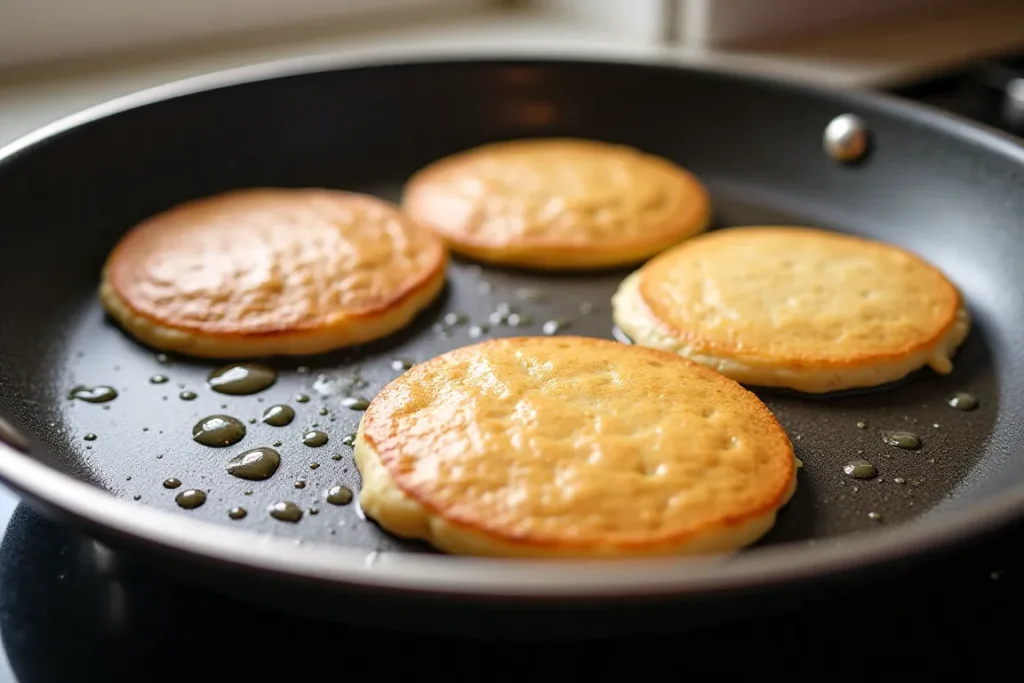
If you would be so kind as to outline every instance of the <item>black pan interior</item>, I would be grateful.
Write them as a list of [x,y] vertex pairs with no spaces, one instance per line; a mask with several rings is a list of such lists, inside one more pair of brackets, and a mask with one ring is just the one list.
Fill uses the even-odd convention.
[[[1024,480],[1019,417],[1024,400],[1024,358],[1019,335],[1024,314],[1021,165],[991,146],[975,144],[969,131],[884,105],[852,107],[840,97],[723,75],[651,66],[560,61],[480,61],[385,66],[297,75],[194,93],[101,118],[42,140],[0,163],[0,414],[32,439],[34,457],[120,497],[230,527],[270,532],[294,539],[378,550],[428,551],[419,545],[394,541],[360,516],[356,505],[332,506],[322,500],[327,487],[340,483],[358,491],[359,477],[342,437],[353,432],[361,414],[341,406],[345,394],[372,395],[396,375],[392,360],[420,361],[469,342],[471,324],[490,324],[488,336],[540,334],[545,320],[567,320],[566,333],[611,337],[609,297],[626,271],[584,275],[538,275],[453,263],[445,296],[405,332],[370,346],[308,359],[268,361],[282,371],[278,384],[258,396],[226,398],[203,384],[214,363],[168,358],[136,344],[103,317],[95,296],[100,267],[116,239],[140,219],[187,199],[247,186],[320,186],[369,192],[394,200],[411,171],[445,154],[480,143],[526,136],[573,135],[629,144],[683,163],[702,177],[715,196],[715,227],[757,223],[814,224],[891,241],[918,252],[948,272],[965,293],[976,324],[949,377],[926,371],[883,391],[819,398],[759,392],[791,435],[803,463],[798,493],[765,543],[807,542],[857,531],[877,532],[938,509],[970,504]],[[214,450],[191,441],[191,426],[208,414],[227,413],[249,422],[273,403],[289,403],[299,415],[287,428],[250,423],[247,437],[235,447]],[[831,118],[848,110],[862,115],[871,127],[874,147],[865,163],[841,167],[821,152],[821,134]],[[234,454],[280,440],[283,463],[277,474],[265,482],[245,482],[227,475],[224,465]],[[183,511],[161,482],[172,477],[209,493],[205,506]],[[102,406],[67,399],[72,386],[112,384],[121,397]],[[914,431],[924,443],[919,451],[900,450],[882,443],[883,430]],[[270,503],[292,500],[308,511],[297,525],[267,515]],[[843,464],[860,457],[876,465],[879,477],[860,482],[844,475]],[[529,321],[516,328],[488,323],[488,316],[505,302]],[[946,404],[955,392],[972,392],[981,402],[976,410],[963,413]],[[323,448],[303,446],[302,433],[317,426],[331,437]],[[467,324],[438,325],[450,311],[466,315]],[[233,505],[248,508],[247,518],[233,521],[226,513]],[[544,301],[524,300],[524,288],[541,291]],[[199,394],[191,403],[178,398],[184,389]]]

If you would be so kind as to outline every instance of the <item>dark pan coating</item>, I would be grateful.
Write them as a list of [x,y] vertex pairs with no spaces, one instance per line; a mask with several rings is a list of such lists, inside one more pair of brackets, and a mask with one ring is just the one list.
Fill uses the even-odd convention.
[[[101,265],[118,236],[136,221],[183,200],[245,186],[322,186],[370,192],[395,201],[403,181],[420,166],[450,152],[491,140],[540,135],[575,135],[631,144],[682,163],[706,180],[716,202],[716,227],[754,223],[815,224],[895,242],[935,262],[963,289],[976,323],[947,377],[925,371],[887,390],[820,399],[762,391],[805,461],[797,494],[764,544],[814,542],[858,531],[879,532],[939,509],[965,507],[1024,482],[1021,411],[1024,404],[1024,361],[1019,334],[1024,316],[1024,241],[1019,238],[1024,166],[950,123],[923,124],[905,112],[851,100],[872,127],[874,149],[865,164],[841,167],[821,153],[821,132],[830,119],[852,107],[841,98],[726,76],[662,68],[569,62],[479,62],[387,67],[310,74],[194,94],[101,119],[45,140],[0,162],[0,414],[32,440],[37,459],[123,498],[236,529],[259,530],[306,542],[382,550],[430,551],[391,539],[358,515],[357,506],[333,506],[323,499],[331,485],[359,486],[346,435],[354,432],[361,413],[343,406],[342,396],[370,397],[397,374],[394,360],[420,361],[473,340],[472,325],[488,325],[486,336],[542,333],[546,321],[562,321],[566,333],[611,337],[610,297],[626,271],[589,275],[535,275],[452,263],[446,294],[411,329],[373,346],[300,361],[268,361],[282,372],[276,384],[257,396],[225,396],[206,389],[203,379],[218,363],[159,358],[106,321],[94,296]],[[247,436],[232,448],[208,448],[191,441],[191,429],[201,417],[228,414],[246,422]],[[239,453],[280,441],[281,465],[267,481],[246,481],[227,474],[226,463]],[[101,405],[66,398],[76,385],[111,385],[120,396]],[[290,404],[298,415],[288,427],[273,427],[257,421],[267,406]],[[297,524],[272,519],[266,508],[277,501],[294,501],[307,512]],[[886,430],[913,431],[924,445],[916,451],[884,444]],[[180,510],[174,497],[188,487],[207,491],[205,505]],[[866,460],[878,470],[874,479],[855,480],[842,469],[850,460]],[[953,409],[946,402],[956,392],[970,392],[981,402],[973,412]],[[488,319],[503,303],[520,316],[518,327]],[[319,428],[330,436],[326,446],[304,446],[303,434]],[[248,508],[244,519],[228,518],[233,506]],[[170,477],[183,482],[176,491],[161,484]],[[466,316],[450,327],[443,322],[452,313]],[[180,400],[183,390],[198,393],[196,400]]]

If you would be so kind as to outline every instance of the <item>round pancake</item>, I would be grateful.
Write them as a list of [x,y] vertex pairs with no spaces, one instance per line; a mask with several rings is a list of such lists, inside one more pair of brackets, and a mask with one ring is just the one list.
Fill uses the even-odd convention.
[[626,278],[613,298],[614,322],[639,345],[676,352],[746,384],[787,388],[811,394],[874,386],[898,380],[926,365],[943,374],[952,371],[951,359],[969,331],[971,321],[956,287],[936,268],[901,248],[861,238],[805,227],[754,226],[717,231],[689,241],[657,257]]
[[623,557],[729,552],[756,541],[773,526],[777,511],[796,490],[796,460],[786,433],[760,399],[733,381],[678,356],[604,340],[576,337],[526,337],[498,339],[460,348],[413,367],[378,394],[363,417],[355,444],[355,458],[363,480],[360,502],[365,513],[395,535],[426,540],[440,550],[461,554],[520,557]]
[[447,256],[442,241],[405,218],[392,204],[370,196],[322,189],[251,189],[232,192],[183,204],[144,221],[126,234],[111,253],[105,266],[99,295],[105,308],[133,337],[155,348],[200,357],[247,357],[314,354],[383,337],[406,325],[437,296],[444,284]]
[[531,139],[489,144],[441,159],[416,173],[406,185],[402,206],[417,222],[444,237],[453,251],[483,262],[539,270],[593,269],[636,263],[706,229],[710,214],[710,197],[700,182],[689,172],[667,160],[624,146],[579,139]]

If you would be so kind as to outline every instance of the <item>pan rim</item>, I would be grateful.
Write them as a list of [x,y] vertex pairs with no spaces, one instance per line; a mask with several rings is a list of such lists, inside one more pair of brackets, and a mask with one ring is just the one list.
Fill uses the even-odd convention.
[[[88,526],[145,545],[234,568],[337,585],[414,593],[503,598],[635,598],[670,595],[683,596],[788,584],[914,558],[961,543],[1024,518],[1024,484],[959,511],[939,511],[898,526],[863,534],[853,534],[818,544],[789,544],[759,548],[724,561],[722,557],[646,560],[549,562],[456,557],[426,554],[384,554],[324,545],[298,546],[282,538],[230,528],[127,501],[61,473],[0,440],[0,479],[21,493]],[[520,55],[507,49],[475,50],[472,54],[438,58],[428,52],[387,49],[351,54],[286,59],[215,72],[150,88],[96,105],[43,126],[0,148],[0,163],[70,129],[123,112],[179,97],[231,86],[349,68],[361,69],[495,64],[507,66],[608,65],[709,73],[801,94],[832,97],[837,105],[858,113],[884,110],[981,145],[1024,164],[1024,146],[1007,134],[938,110],[881,93],[861,93],[727,68],[684,65],[642,54],[540,54],[533,48]]]

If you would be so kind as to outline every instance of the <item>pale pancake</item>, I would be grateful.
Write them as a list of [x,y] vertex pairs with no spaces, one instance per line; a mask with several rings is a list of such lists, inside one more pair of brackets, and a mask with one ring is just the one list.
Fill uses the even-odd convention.
[[934,266],[898,247],[857,237],[812,228],[761,226],[720,230],[689,241],[657,257],[625,279],[612,301],[615,323],[638,344],[680,354],[746,384],[787,388],[812,393],[877,386],[898,380],[927,365],[943,375],[952,371],[952,357],[969,332],[971,321],[957,288]]
[[447,255],[442,241],[405,218],[392,204],[370,196],[322,189],[254,189],[236,191],[180,205],[141,223],[121,238],[105,265],[99,297],[107,310],[134,338],[157,349],[204,357],[243,357],[314,354],[383,337],[406,325],[437,296],[444,284]]
[[668,160],[624,146],[579,139],[532,139],[489,144],[441,159],[415,174],[405,188],[403,208],[422,225],[441,235],[455,252],[488,263],[532,269],[592,269],[636,263],[706,229],[710,214],[710,198],[702,183],[689,172]]
[[422,539],[450,553],[521,557],[617,557],[694,554],[731,551],[754,542],[772,527],[778,509],[787,502],[796,487],[796,461],[788,436],[761,400],[737,383],[673,354],[596,339],[573,337],[502,338],[458,349],[417,365],[384,388],[361,419],[354,456],[363,480],[360,502],[365,513],[397,536]]

